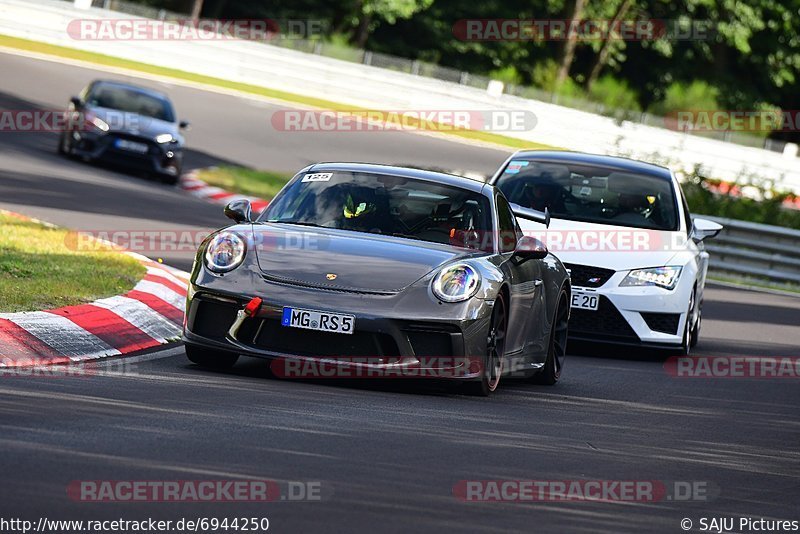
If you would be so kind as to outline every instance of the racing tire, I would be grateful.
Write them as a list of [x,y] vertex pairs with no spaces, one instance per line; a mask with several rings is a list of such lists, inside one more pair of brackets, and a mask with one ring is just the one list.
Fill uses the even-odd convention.
[[499,384],[503,368],[503,359],[508,320],[508,310],[504,294],[500,293],[495,301],[487,333],[487,347],[481,363],[481,378],[464,383],[464,392],[469,395],[486,397],[496,390]]
[[560,379],[566,353],[570,307],[566,290],[562,289],[559,295],[558,301],[551,330],[548,353],[543,369],[531,377],[531,381],[537,384],[546,385],[555,385]]
[[228,369],[234,366],[239,359],[238,355],[216,351],[190,345],[185,345],[186,356],[191,362],[203,367],[214,369]]

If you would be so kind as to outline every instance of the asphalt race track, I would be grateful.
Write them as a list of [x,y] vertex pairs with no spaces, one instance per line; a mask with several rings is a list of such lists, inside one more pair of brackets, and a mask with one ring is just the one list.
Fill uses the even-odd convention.
[[[266,362],[244,359],[229,373],[211,373],[189,364],[179,343],[137,357],[98,364],[94,375],[66,378],[3,376],[0,382],[0,469],[3,485],[0,517],[96,520],[267,517],[275,532],[642,532],[681,532],[680,520],[690,518],[696,532],[701,517],[738,517],[797,520],[797,497],[800,492],[800,391],[797,379],[692,379],[671,377],[664,368],[666,356],[633,349],[602,349],[592,346],[572,346],[562,382],[551,388],[507,380],[489,400],[459,396],[434,383],[388,382],[295,381],[270,378]],[[203,229],[225,224],[220,208],[153,181],[57,157],[54,133],[0,134],[0,206],[77,229]],[[489,172],[504,158],[505,152],[407,133],[293,134],[271,131],[267,116],[273,105],[177,86],[165,87],[176,102],[180,116],[191,121],[189,167],[225,162],[289,171],[318,160],[346,159],[424,165]],[[712,356],[800,356],[800,298],[712,286],[707,289],[702,336],[696,354]],[[66,494],[71,480],[239,480],[251,478],[320,483],[322,499],[314,502],[234,503],[77,503]],[[709,490],[707,500],[640,502],[461,502],[452,492],[459,480],[581,480],[697,482]],[[58,109],[92,77],[109,77],[90,70],[0,53],[0,109]],[[164,254],[165,262],[186,269],[191,263],[191,253]]]

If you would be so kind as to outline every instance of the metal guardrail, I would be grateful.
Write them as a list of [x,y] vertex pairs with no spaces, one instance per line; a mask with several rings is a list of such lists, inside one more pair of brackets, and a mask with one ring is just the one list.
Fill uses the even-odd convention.
[[787,228],[717,217],[699,215],[696,217],[712,220],[721,224],[725,227],[717,237],[706,241],[706,248],[710,255],[709,269],[713,273],[732,275],[739,277],[766,279],[774,283],[800,285],[800,231]]

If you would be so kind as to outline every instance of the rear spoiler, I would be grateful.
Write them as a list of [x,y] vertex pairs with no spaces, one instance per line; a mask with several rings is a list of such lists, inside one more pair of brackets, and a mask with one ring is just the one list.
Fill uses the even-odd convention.
[[511,206],[512,211],[517,218],[529,220],[543,224],[547,227],[549,227],[551,218],[549,210],[546,206],[544,212],[528,208],[525,208],[517,204],[512,203]]

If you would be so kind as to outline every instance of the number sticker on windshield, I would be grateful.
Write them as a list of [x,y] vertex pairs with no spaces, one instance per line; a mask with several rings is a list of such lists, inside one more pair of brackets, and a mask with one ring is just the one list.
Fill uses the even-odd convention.
[[307,174],[302,178],[302,182],[325,182],[329,181],[332,177],[334,173],[313,173],[311,174]]

